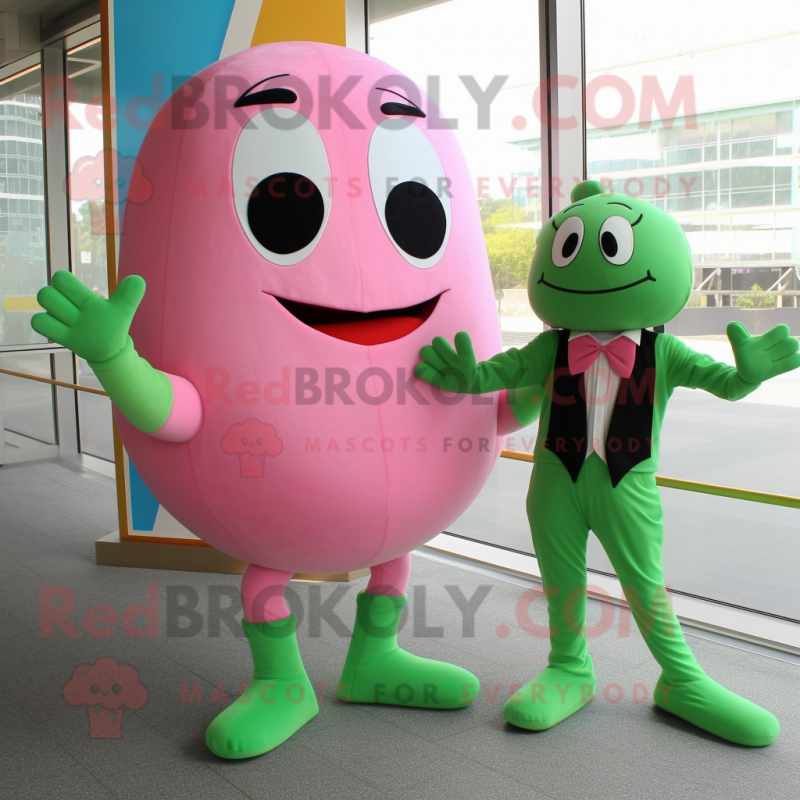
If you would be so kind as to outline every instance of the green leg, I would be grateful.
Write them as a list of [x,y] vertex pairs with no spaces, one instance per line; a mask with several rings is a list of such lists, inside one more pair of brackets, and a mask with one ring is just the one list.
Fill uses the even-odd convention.
[[244,693],[231,705],[212,721],[206,732],[206,743],[210,750],[218,756],[229,759],[243,759],[263,754],[284,742],[318,713],[319,709],[314,689],[307,676],[302,663],[295,634],[296,618],[292,615],[284,619],[265,623],[241,623],[250,643],[254,664],[254,677]]
[[457,666],[413,655],[400,648],[397,642],[397,634],[401,612],[407,601],[407,596],[387,596],[360,592],[357,598],[357,613],[354,631],[336,697],[343,702],[372,703],[438,709],[460,708],[469,705],[478,693],[479,687],[478,680],[471,673]]
[[532,730],[542,730],[552,727],[580,709],[593,698],[596,682],[585,633],[586,593],[586,550],[589,527],[582,510],[578,491],[564,468],[559,464],[540,463],[533,468],[527,506],[534,548],[541,572],[548,605],[551,650],[546,668],[514,694],[505,705],[504,718],[515,726]]
[[[604,465],[596,458],[605,473],[605,484],[598,475],[594,480],[601,491],[593,493],[589,509],[594,531],[607,553],[619,578],[632,613],[649,649],[663,670],[653,693],[656,705],[717,736],[742,745],[761,746],[771,744],[779,733],[779,723],[771,713],[726,689],[705,674],[686,643],[665,588],[662,564],[663,514],[661,499],[652,474],[631,472],[612,490]],[[598,472],[598,464],[592,464],[593,471]]]

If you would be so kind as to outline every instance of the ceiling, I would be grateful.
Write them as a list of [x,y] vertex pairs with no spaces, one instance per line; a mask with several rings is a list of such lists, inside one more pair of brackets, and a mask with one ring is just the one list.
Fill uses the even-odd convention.
[[20,15],[39,15],[41,28],[47,28],[53,21],[89,4],[86,0],[0,0],[0,11]]

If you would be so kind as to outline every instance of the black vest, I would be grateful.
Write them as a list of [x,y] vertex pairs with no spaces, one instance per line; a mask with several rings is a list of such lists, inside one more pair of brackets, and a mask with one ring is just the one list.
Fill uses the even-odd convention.
[[[652,449],[653,408],[656,384],[656,368],[655,345],[657,334],[643,328],[631,376],[621,379],[606,439],[606,458],[613,488],[635,466],[651,457]],[[568,363],[569,330],[560,330],[552,382],[549,426],[545,447],[556,455],[568,470],[573,482],[577,481],[588,447],[585,381],[584,374],[570,375]]]

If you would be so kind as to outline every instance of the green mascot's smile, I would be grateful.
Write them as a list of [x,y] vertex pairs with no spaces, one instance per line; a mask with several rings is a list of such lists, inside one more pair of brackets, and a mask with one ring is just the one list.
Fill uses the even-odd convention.
[[625,290],[649,281],[657,282],[648,269],[646,277],[623,286],[596,290],[587,290],[566,288],[557,286],[546,281],[542,273],[538,283],[559,291],[577,294],[601,294]]

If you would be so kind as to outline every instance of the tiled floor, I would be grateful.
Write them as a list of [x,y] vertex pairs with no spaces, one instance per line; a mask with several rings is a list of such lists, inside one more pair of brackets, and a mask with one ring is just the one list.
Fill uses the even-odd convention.
[[[460,664],[480,676],[485,688],[471,707],[454,713],[338,704],[333,696],[348,644],[346,630],[353,623],[355,594],[365,580],[349,585],[294,584],[291,605],[301,617],[300,638],[308,673],[322,693],[321,713],[289,742],[266,756],[243,762],[224,762],[205,749],[204,728],[250,676],[250,655],[237,624],[228,625],[224,608],[231,602],[240,615],[237,577],[99,567],[93,563],[94,540],[116,527],[113,483],[56,462],[0,468],[0,658],[3,735],[0,747],[0,796],[4,798],[246,798],[476,798],[631,799],[660,798],[785,798],[797,796],[800,785],[800,671],[796,666],[694,637],[688,640],[710,675],[775,712],[784,727],[775,745],[757,751],[727,744],[654,709],[650,701],[637,702],[659,674],[635,628],[625,636],[627,619],[619,616],[609,630],[591,644],[601,690],[596,701],[551,731],[530,734],[505,725],[501,709],[512,684],[525,682],[544,664],[546,641],[527,634],[517,621],[520,587],[415,556],[409,611],[401,637],[408,650]],[[143,707],[124,709],[120,738],[91,738],[88,709],[66,703],[62,693],[76,668],[106,655],[134,668],[149,694]],[[118,625],[96,626],[105,638],[90,636],[88,608],[101,603],[121,619],[129,605],[147,603],[148,583],[158,586],[158,636],[133,639]],[[67,603],[70,637],[55,623],[41,629],[40,596],[42,587],[54,586]],[[452,597],[471,598],[481,592],[472,626]],[[177,635],[190,621],[178,608],[188,603],[196,613],[192,635]],[[192,692],[197,684],[200,702],[181,702],[182,686]],[[541,600],[531,606],[533,620],[542,624]]]

